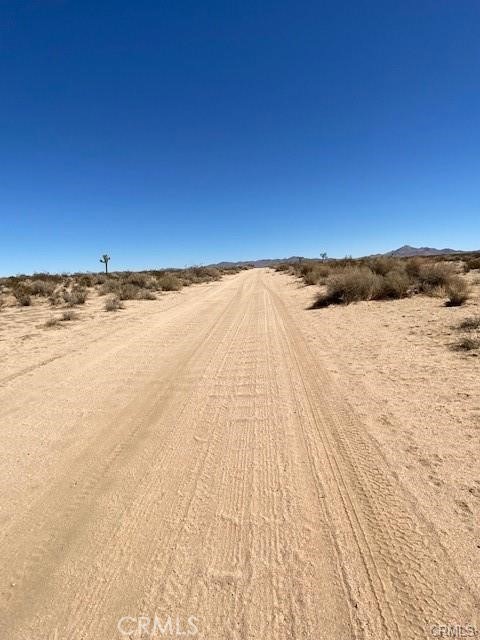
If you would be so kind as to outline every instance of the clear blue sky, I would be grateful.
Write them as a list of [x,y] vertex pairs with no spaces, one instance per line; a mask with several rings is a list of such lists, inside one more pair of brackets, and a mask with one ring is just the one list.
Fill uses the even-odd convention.
[[480,3],[476,0],[281,1],[272,2],[145,0],[16,0],[0,2],[0,272],[98,270],[100,253],[111,253],[113,270],[293,255],[360,255],[395,248],[403,243],[480,249]]

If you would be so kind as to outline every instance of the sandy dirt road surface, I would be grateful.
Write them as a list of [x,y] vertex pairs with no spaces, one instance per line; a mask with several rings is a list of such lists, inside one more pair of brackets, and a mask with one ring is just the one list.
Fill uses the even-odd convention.
[[279,276],[268,270],[251,270],[178,295],[171,306],[150,307],[147,316],[119,315],[114,328],[100,335],[76,337],[50,360],[40,348],[28,365],[0,379],[2,454],[1,470],[0,636],[9,640],[101,640],[174,636],[187,631],[202,639],[406,639],[435,637],[437,624],[478,624],[478,598],[415,500],[392,469],[339,386],[312,352],[297,319],[283,299],[288,294]]

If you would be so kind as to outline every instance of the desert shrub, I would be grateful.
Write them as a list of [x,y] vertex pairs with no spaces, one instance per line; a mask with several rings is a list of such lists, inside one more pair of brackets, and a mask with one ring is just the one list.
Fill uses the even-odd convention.
[[436,289],[448,286],[455,276],[455,267],[450,264],[442,262],[443,263],[425,264],[420,268],[418,278],[420,291],[427,293],[434,292]]
[[456,342],[453,346],[454,349],[460,351],[468,351],[475,350],[480,348],[480,338],[473,337],[469,336],[465,336]]
[[144,288],[151,290],[158,290],[159,288],[158,281],[156,277],[151,275],[150,274],[147,278]]
[[56,290],[49,296],[48,300],[51,306],[58,306],[64,302],[64,290]]
[[461,321],[457,327],[457,329],[465,331],[473,331],[480,330],[480,316],[472,316]]
[[130,283],[126,283],[121,285],[119,289],[118,296],[121,300],[129,300],[136,299],[140,288],[136,285]]
[[66,304],[71,307],[75,306],[79,304],[84,304],[86,300],[88,295],[87,290],[83,287],[79,285],[74,285],[70,291],[64,289],[62,292],[62,296]]
[[218,269],[214,267],[192,267],[190,270],[195,276],[199,282],[214,280],[218,280],[222,277]]
[[114,295],[111,295],[106,299],[105,304],[105,309],[107,312],[114,311],[124,308],[124,306],[118,297]]
[[375,258],[368,261],[367,266],[375,273],[379,275],[384,276],[388,273],[395,269],[398,269],[398,263],[395,259],[384,256],[379,257]]
[[330,273],[330,268],[327,266],[318,262],[311,262],[299,265],[293,265],[292,268],[296,275],[302,278],[304,282],[307,286],[318,284],[320,282],[324,282]]
[[473,258],[467,261],[469,262],[465,263],[468,265],[469,270],[473,270],[480,269],[480,257],[476,257],[478,258]]
[[405,297],[409,294],[411,286],[410,280],[406,272],[399,269],[391,270],[383,277],[379,283],[379,289],[374,296],[376,300],[383,299],[397,299]]
[[20,287],[15,289],[13,293],[17,301],[18,305],[24,307],[31,306],[32,302],[31,297],[27,290],[24,288]]
[[320,277],[317,271],[313,269],[308,271],[302,276],[304,281],[307,286],[318,284]]
[[44,323],[44,327],[49,328],[54,327],[59,325],[60,321],[59,319],[55,317],[51,317]]
[[137,272],[128,274],[124,280],[125,283],[131,284],[135,285],[140,288],[145,288],[147,284],[148,280],[148,275],[144,273]]
[[287,263],[281,263],[275,266],[275,271],[280,272],[284,271],[288,271],[290,269],[290,265]]
[[79,285],[74,285],[72,289],[72,295],[75,301],[75,304],[84,304],[86,301],[88,295],[88,291],[85,287],[78,284]]
[[63,312],[61,317],[61,321],[72,321],[78,319],[78,314],[72,309],[70,309]]
[[140,289],[139,289],[136,298],[142,300],[156,300],[156,298],[155,294],[151,291],[147,289],[142,288]]
[[118,295],[121,287],[121,283],[118,280],[111,277],[105,277],[105,278],[99,289],[99,295],[103,295],[112,294]]
[[51,296],[56,287],[56,283],[54,281],[37,279],[29,282],[27,286],[31,295],[38,296],[46,297]]
[[469,299],[470,293],[468,282],[457,276],[449,282],[446,288],[446,292],[448,297],[446,304],[448,306],[461,306]]
[[412,257],[414,258],[407,259],[405,263],[405,270],[407,274],[412,280],[419,278],[422,270],[425,265],[425,259],[418,257]]
[[172,274],[166,274],[162,275],[158,280],[158,284],[161,290],[166,291],[179,291],[182,287],[182,283],[178,277]]
[[316,307],[328,306],[330,304],[347,304],[358,301],[365,300],[369,300],[376,297],[381,289],[382,279],[379,275],[374,273],[367,267],[347,267],[341,272],[330,276],[327,281],[327,290],[325,294],[320,294],[313,306]]
[[76,276],[75,277],[76,282],[79,286],[84,287],[93,287],[95,283],[96,285],[97,280],[96,276],[92,274],[84,274]]

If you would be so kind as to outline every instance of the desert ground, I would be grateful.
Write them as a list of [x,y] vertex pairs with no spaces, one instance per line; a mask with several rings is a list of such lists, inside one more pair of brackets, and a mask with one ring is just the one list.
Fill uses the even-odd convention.
[[102,640],[187,635],[210,640],[351,639],[392,640],[440,637],[444,626],[480,634],[480,359],[476,353],[452,350],[457,322],[480,312],[478,283],[466,305],[448,309],[440,299],[422,296],[309,310],[316,290],[286,274],[267,269],[252,269],[145,301],[131,300],[116,314],[103,311],[103,298],[90,296],[75,320],[45,329],[45,322],[52,314],[47,305],[8,307],[0,311],[1,504],[0,587],[0,635],[9,640]]

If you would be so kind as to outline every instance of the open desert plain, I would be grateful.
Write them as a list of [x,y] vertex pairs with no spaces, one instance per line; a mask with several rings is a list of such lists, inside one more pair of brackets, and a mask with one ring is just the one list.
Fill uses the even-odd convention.
[[71,316],[36,297],[29,307],[8,302],[0,312],[1,511],[0,580],[1,637],[10,640],[105,640],[181,636],[217,640],[407,640],[436,637],[473,637],[480,634],[480,410],[478,349],[456,348],[461,322],[480,313],[478,275],[466,274],[472,294],[464,305],[448,307],[440,297],[416,295],[394,300],[368,301],[310,309],[319,291],[290,273],[264,269],[248,269],[175,291],[155,293],[151,300],[127,299],[119,310],[105,311],[105,299],[93,286]]

